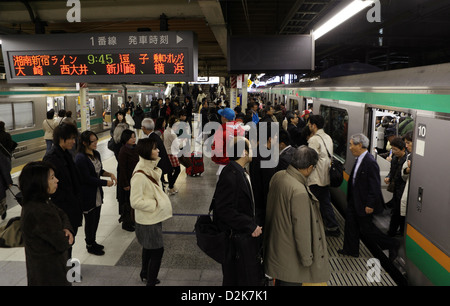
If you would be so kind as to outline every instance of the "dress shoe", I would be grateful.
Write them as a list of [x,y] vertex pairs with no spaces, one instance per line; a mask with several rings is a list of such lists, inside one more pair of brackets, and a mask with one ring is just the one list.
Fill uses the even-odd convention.
[[[141,281],[146,283],[147,281],[147,277],[145,276],[143,276],[145,275],[141,273],[140,275]],[[155,284],[160,284],[160,280],[158,279],[156,279]]]
[[134,232],[135,231],[135,227],[133,225],[129,225],[122,223],[122,229],[130,232]]
[[96,248],[102,250],[104,249],[104,246],[99,244],[96,242],[95,241],[92,245]]
[[97,248],[92,244],[93,245],[86,245],[86,246],[88,253],[95,255],[100,256],[104,255],[106,253],[102,250]]
[[339,249],[338,251],[337,249],[337,253],[341,255],[347,256],[351,256],[356,258],[360,256],[359,255],[358,253],[351,253],[343,249]]

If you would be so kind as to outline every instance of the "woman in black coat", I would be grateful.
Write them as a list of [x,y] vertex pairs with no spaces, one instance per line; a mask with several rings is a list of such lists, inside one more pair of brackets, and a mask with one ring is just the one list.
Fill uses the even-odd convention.
[[[85,220],[85,235],[86,247],[89,253],[96,255],[104,255],[104,247],[96,242],[96,234],[100,220],[101,206],[103,202],[103,191],[102,187],[106,186],[110,187],[117,184],[115,175],[104,170],[101,160],[100,153],[96,151],[98,139],[97,135],[91,131],[85,131],[80,136],[78,153],[75,159],[75,163],[80,173],[81,178],[82,194],[82,208]],[[110,177],[112,180],[106,180],[100,179],[101,176]]]
[[47,286],[52,285],[71,285],[67,279],[67,269],[68,251],[74,240],[73,231],[67,215],[59,208],[51,202],[50,197],[57,189],[58,185],[58,180],[55,176],[53,166],[46,162],[31,162],[24,167],[19,178],[19,184],[23,197],[21,217],[21,229],[24,237],[28,285],[30,286],[43,285]]
[[139,160],[139,156],[135,148],[136,138],[135,133],[130,130],[124,130],[121,137],[122,146],[119,153],[118,160],[118,189],[119,210],[121,217],[119,220],[122,221],[122,229],[129,231],[134,231],[134,212],[130,205],[130,191],[131,179],[135,167]]

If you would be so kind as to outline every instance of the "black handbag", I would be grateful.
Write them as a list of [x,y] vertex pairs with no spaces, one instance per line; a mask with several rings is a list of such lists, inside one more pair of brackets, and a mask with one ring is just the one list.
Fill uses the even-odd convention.
[[114,151],[116,144],[113,137],[110,137],[112,138],[108,141],[107,146],[109,150]]
[[342,163],[333,156],[333,158],[330,154],[323,139],[320,135],[318,135],[322,140],[323,142],[328,155],[331,161],[331,165],[329,170],[330,178],[330,187],[340,187],[344,179],[343,172],[344,172],[344,168]]
[[226,232],[220,231],[220,230],[211,217],[211,212],[213,208],[214,198],[213,198],[208,215],[203,215],[199,216],[195,224],[195,231],[197,240],[197,244],[202,251],[217,262],[222,264],[224,261],[226,248],[226,244],[228,240],[228,236]]

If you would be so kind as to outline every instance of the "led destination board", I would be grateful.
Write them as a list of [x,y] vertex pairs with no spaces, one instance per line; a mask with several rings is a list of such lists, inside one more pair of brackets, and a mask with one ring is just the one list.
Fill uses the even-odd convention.
[[[197,52],[195,35],[191,32],[154,32],[150,35],[139,33],[115,33],[92,35],[94,34],[71,34],[72,40],[68,46],[62,41],[68,36],[64,35],[6,36],[6,42],[3,47],[4,58],[8,60],[6,66],[8,82],[15,83],[79,82],[145,82],[168,81],[194,81],[197,77]],[[41,40],[36,41],[40,36]],[[42,42],[43,37],[46,42]],[[79,42],[74,44],[74,40]],[[22,50],[27,47],[27,51]]]
[[175,53],[168,51],[164,52],[126,53],[88,54],[34,54],[12,55],[14,67],[14,77],[27,76],[39,77],[40,76],[57,76],[108,75],[150,75],[154,74],[159,75],[174,74],[185,75],[185,55],[188,51]]

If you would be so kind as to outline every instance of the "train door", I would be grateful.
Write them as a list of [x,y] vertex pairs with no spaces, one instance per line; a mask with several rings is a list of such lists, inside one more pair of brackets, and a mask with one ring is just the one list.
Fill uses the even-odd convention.
[[103,115],[102,113],[103,120],[103,124],[105,127],[110,126],[112,122],[111,117],[111,108],[112,96],[110,95],[102,95],[103,109]]
[[341,213],[344,213],[347,206],[347,202],[346,198],[348,177],[354,164],[355,159],[348,148],[349,137],[354,134],[359,133],[363,130],[364,122],[364,104],[358,103],[332,100],[326,99],[314,98],[314,102],[315,114],[319,114],[323,116],[325,120],[324,130],[333,140],[333,155],[343,163],[346,173],[344,183],[338,188],[330,188],[333,203]]
[[423,115],[419,113],[416,119],[413,142],[411,174],[409,180],[409,190],[405,237],[407,260],[407,271],[411,279],[418,282],[410,285],[424,284],[445,285],[450,285],[449,271],[450,241],[450,190],[448,182],[450,167],[448,155],[450,151],[450,143],[445,133],[450,130],[450,123],[449,118],[437,118],[424,112]]
[[311,98],[306,98],[306,97],[302,100],[304,100],[304,106],[303,110],[310,110],[312,113],[313,109],[313,99]]
[[59,110],[66,109],[65,97],[63,96],[56,96],[50,97],[51,96],[47,97],[47,111],[52,109],[52,107],[55,111],[55,114],[58,114]]
[[[374,216],[374,223],[383,233],[389,233],[389,230],[393,212],[394,210],[399,209],[399,204],[395,204],[394,197],[394,191],[388,190],[389,185],[383,181],[389,173],[391,168],[392,161],[395,157],[390,143],[395,137],[402,137],[407,133],[414,130],[414,122],[416,115],[414,111],[403,112],[400,110],[391,110],[374,107],[375,108],[368,107],[366,112],[367,134],[370,140],[370,146],[369,150],[375,157],[380,169],[381,188],[386,208],[383,212]],[[403,244],[399,251],[399,256],[394,264],[399,271],[404,272],[405,268],[406,256]],[[401,240],[400,236],[405,234],[399,231],[396,239]],[[405,154],[408,155],[407,149],[405,147]],[[390,233],[392,237],[396,233]]]
[[290,96],[288,96],[287,99],[288,101],[286,105],[288,106],[288,110],[294,111],[298,111],[300,115],[302,111],[302,97]]
[[[413,130],[414,126],[414,118],[415,114],[398,111],[394,111],[380,108],[368,108],[367,115],[368,115],[367,122],[367,134],[370,140],[370,146],[369,150],[375,157],[380,169],[381,187],[385,203],[388,203],[388,208],[392,203],[393,192],[388,191],[388,185],[384,182],[384,178],[389,174],[391,166],[391,161],[393,157],[392,149],[389,142],[396,137],[402,137],[408,132]],[[387,210],[385,218],[378,218],[378,226],[386,232],[389,227],[390,215],[388,215],[391,210]],[[406,154],[408,154],[407,150],[405,148]]]

